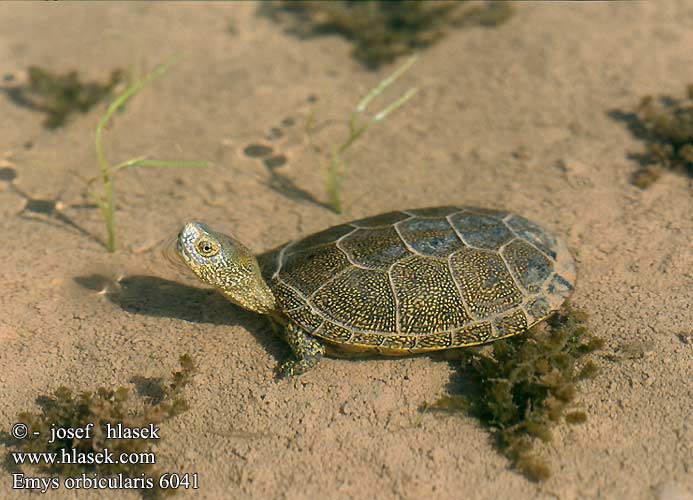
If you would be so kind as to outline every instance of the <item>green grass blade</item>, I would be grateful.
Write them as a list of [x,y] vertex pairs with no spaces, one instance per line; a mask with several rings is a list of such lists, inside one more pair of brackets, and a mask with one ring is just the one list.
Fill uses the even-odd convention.
[[375,123],[381,121],[412,98],[419,91],[419,87],[413,87],[389,105],[375,114],[372,118],[368,119],[362,125],[357,126],[357,118],[363,114],[370,103],[414,64],[419,56],[413,54],[405,63],[389,76],[384,79],[363,98],[359,102],[351,116],[349,124],[349,137],[336,149],[328,169],[327,182],[328,204],[335,213],[341,213],[341,188],[344,175],[342,164],[342,154]]
[[102,148],[102,132],[112,115],[128,101],[132,97],[155,79],[162,75],[182,59],[183,54],[177,54],[157,67],[149,73],[142,79],[130,86],[108,106],[106,111],[97,124],[95,135],[95,144],[98,159],[103,171],[109,169]]
[[340,165],[341,159],[340,152],[338,151],[333,153],[332,160],[329,166],[328,173],[327,193],[328,195],[328,204],[334,213],[341,214],[341,198],[340,194],[341,190],[341,180]]
[[366,95],[356,106],[355,111],[358,114],[363,113],[372,100],[382,93],[383,91],[395,81],[415,63],[418,57],[419,56],[415,54],[408,59],[405,63],[388,77],[383,80]]
[[372,118],[371,122],[377,122],[382,120],[388,116],[392,112],[403,105],[415,95],[419,90],[418,86],[410,89],[403,95],[384,109],[379,112]]
[[94,140],[97,159],[101,172],[103,191],[101,208],[105,219],[107,235],[106,248],[108,252],[113,252],[115,248],[115,194],[113,182],[113,174],[103,151],[103,130],[114,113],[119,109],[133,96],[158,77],[162,75],[182,58],[182,54],[177,54],[166,62],[158,66],[139,81],[131,85],[109,105],[96,126]]

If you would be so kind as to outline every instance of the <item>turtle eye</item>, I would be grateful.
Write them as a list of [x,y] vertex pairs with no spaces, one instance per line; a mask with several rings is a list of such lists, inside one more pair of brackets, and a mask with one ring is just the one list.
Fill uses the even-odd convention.
[[202,238],[195,244],[196,248],[200,255],[204,257],[209,257],[213,256],[217,254],[219,250],[219,246],[213,242],[207,239]]

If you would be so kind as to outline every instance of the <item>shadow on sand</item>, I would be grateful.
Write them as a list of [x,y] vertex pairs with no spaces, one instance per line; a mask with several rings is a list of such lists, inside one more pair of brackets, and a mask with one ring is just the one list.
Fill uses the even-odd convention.
[[90,291],[104,293],[109,300],[129,313],[157,317],[173,318],[195,323],[234,326],[240,326],[249,331],[268,352],[279,361],[285,359],[289,354],[288,348],[283,341],[274,335],[269,319],[243,309],[231,303],[214,290],[188,286],[177,282],[153,276],[139,275],[126,276],[116,281],[99,273],[73,278],[77,284]]

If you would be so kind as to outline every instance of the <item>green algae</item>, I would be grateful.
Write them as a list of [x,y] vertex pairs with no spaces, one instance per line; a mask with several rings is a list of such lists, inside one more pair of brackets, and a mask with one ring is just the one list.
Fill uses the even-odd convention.
[[603,346],[602,340],[591,335],[587,327],[587,313],[567,304],[544,323],[531,328],[527,334],[496,342],[486,347],[460,350],[464,382],[467,386],[463,395],[461,388],[453,388],[452,392],[424,409],[451,414],[473,415],[493,432],[495,445],[499,451],[510,460],[513,466],[532,481],[544,481],[550,476],[551,470],[547,463],[533,451],[535,440],[550,441],[553,428],[562,421],[572,424],[581,424],[587,420],[587,414],[575,407],[580,381],[594,377],[598,372],[597,366],[585,357]]
[[693,84],[689,84],[686,89],[686,95],[681,98],[669,96],[644,96],[635,110],[627,112],[614,111],[610,113],[615,119],[626,122],[630,130],[636,138],[643,140],[646,148],[645,152],[628,155],[639,163],[639,168],[632,174],[631,183],[642,189],[647,188],[657,181],[666,171],[670,171],[693,177]]
[[398,57],[432,45],[444,37],[450,29],[468,25],[491,27],[502,24],[512,15],[513,6],[506,2],[426,1],[403,0],[375,1],[355,1],[351,0],[322,2],[294,0],[275,2],[265,6],[265,11],[271,18],[284,21],[290,26],[289,31],[304,37],[333,33],[342,34],[354,44],[352,56],[371,69],[393,61]]
[[43,112],[47,115],[43,123],[44,127],[52,130],[63,126],[70,115],[78,112],[85,113],[98,103],[106,99],[111,93],[117,84],[124,80],[125,72],[119,68],[112,71],[109,79],[103,83],[94,81],[82,82],[78,71],[70,71],[66,73],[57,73],[38,66],[30,66],[27,71],[29,80],[25,86],[15,88],[10,91],[10,95],[17,103]]
[[[15,419],[28,427],[28,437],[20,440],[4,434],[3,439],[12,449],[6,460],[7,468],[23,472],[26,467],[11,460],[12,452],[72,454],[85,456],[107,449],[115,458],[124,453],[144,458],[153,457],[153,447],[159,439],[152,438],[129,439],[111,438],[107,437],[107,423],[114,427],[121,423],[123,428],[146,428],[151,425],[158,427],[162,423],[188,410],[189,404],[183,393],[184,388],[191,384],[197,368],[192,358],[186,354],[179,358],[180,368],[164,379],[151,379],[137,378],[139,384],[148,386],[146,395],[143,391],[135,393],[128,387],[109,388],[101,387],[95,390],[76,393],[65,385],[56,389],[52,395],[39,397],[37,401],[41,409],[40,413],[22,412]],[[130,478],[154,477],[153,488],[141,490],[143,496],[160,496],[170,492],[158,489],[158,479],[162,474],[150,460],[137,463],[65,463],[56,461],[32,466],[42,473],[67,477],[78,477],[84,473],[89,477],[109,477],[121,474]],[[83,429],[88,424],[94,424],[89,438],[62,437],[49,442],[52,428]]]

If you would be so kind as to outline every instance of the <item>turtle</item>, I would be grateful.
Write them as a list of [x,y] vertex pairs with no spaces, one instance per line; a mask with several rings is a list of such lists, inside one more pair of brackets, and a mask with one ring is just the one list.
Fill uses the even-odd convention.
[[280,374],[297,376],[315,367],[325,354],[340,357],[378,353],[397,356],[479,345],[520,334],[555,312],[573,291],[576,277],[574,258],[563,240],[530,220],[503,210],[460,206],[446,206],[394,211],[338,225],[289,243],[258,257],[235,237],[217,232],[202,222],[185,223],[176,240],[176,253],[197,277],[216,288],[228,300],[248,310],[268,315],[295,356],[279,365]]

